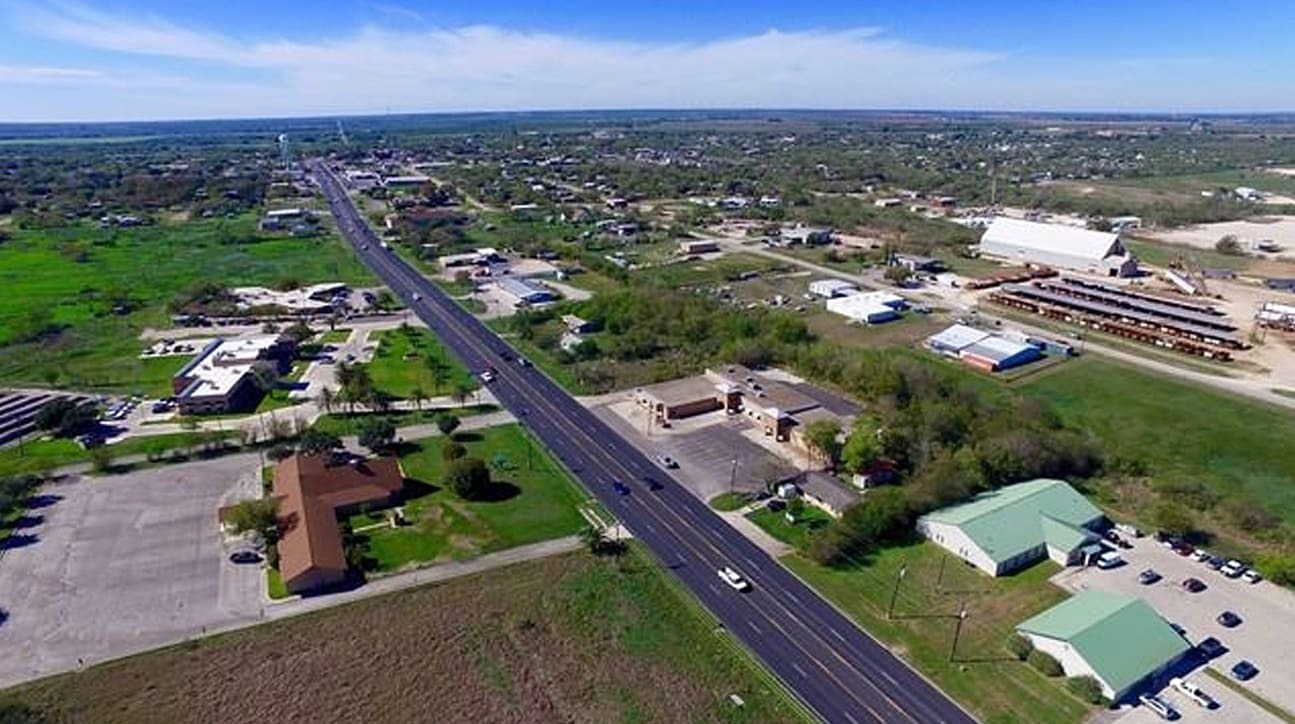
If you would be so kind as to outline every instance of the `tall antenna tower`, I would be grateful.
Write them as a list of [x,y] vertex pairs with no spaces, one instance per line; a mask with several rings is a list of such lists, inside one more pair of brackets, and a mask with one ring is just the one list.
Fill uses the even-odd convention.
[[285,170],[291,169],[291,152],[287,133],[282,133],[277,136],[277,141],[279,148],[282,163]]
[[349,146],[349,140],[343,127],[342,123],[339,118],[336,122],[337,132],[341,141],[344,146]]

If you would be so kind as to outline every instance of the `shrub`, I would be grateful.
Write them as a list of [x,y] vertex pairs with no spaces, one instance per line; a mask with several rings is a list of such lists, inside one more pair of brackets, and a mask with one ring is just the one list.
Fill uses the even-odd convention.
[[441,448],[441,456],[443,460],[450,461],[465,457],[467,453],[467,449],[463,444],[456,442],[450,442]]
[[462,498],[468,500],[480,499],[484,496],[491,483],[490,473],[488,468],[482,460],[475,458],[463,457],[449,462],[446,466],[442,482]]
[[1049,677],[1056,677],[1063,675],[1063,669],[1057,659],[1046,653],[1037,649],[1033,649],[1029,654],[1026,660],[1032,666],[1041,673]]
[[1067,688],[1081,700],[1094,705],[1103,703],[1105,699],[1102,687],[1095,677],[1088,675],[1067,678],[1066,683]]
[[1026,637],[1019,634],[1013,634],[1008,639],[1006,643],[1006,649],[1020,661],[1025,661],[1034,650],[1032,642]]

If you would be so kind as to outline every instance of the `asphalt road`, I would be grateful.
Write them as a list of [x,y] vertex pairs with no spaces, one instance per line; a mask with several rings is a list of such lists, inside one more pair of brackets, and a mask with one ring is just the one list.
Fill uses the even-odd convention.
[[[493,366],[498,372],[490,387],[500,403],[516,415],[653,554],[687,586],[728,631],[749,648],[809,709],[828,722],[974,722],[960,707],[714,513],[676,481],[534,367],[521,367],[509,345],[381,244],[353,206],[336,176],[317,161],[310,165],[323,189],[340,229],[362,259],[470,369],[480,372]],[[732,565],[749,580],[753,588],[745,594],[731,589],[718,576],[719,567]],[[632,492],[620,496],[613,491],[612,482],[623,481]]]

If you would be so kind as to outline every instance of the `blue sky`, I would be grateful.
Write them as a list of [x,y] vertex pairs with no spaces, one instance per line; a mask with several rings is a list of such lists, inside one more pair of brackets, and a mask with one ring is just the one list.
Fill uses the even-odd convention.
[[154,119],[473,110],[700,107],[881,108],[1210,112],[1295,110],[1295,48],[1286,36],[1295,25],[1295,3],[1259,0],[1243,8],[1216,1],[972,2],[913,0],[886,2],[603,0],[372,2],[359,0],[219,1],[0,0],[0,121]]

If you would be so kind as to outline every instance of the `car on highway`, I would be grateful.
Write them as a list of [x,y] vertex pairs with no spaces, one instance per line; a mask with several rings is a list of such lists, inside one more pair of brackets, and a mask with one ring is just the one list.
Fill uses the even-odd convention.
[[229,557],[230,561],[236,564],[253,564],[261,562],[262,556],[257,552],[250,550],[239,550],[232,553]]
[[612,486],[613,490],[619,495],[627,495],[631,492],[629,487],[624,483],[620,481],[613,481]]
[[1217,639],[1213,637],[1209,637],[1197,643],[1196,648],[1197,653],[1203,658],[1207,660],[1216,658],[1227,652],[1227,648]]
[[1238,626],[1243,622],[1239,615],[1231,611],[1224,611],[1217,616],[1216,621],[1221,625],[1228,628],[1234,628]]
[[1200,686],[1191,681],[1178,677],[1174,677],[1170,679],[1170,687],[1178,691],[1199,706],[1208,709],[1212,709],[1218,706],[1216,701],[1202,690]]
[[664,488],[663,484],[656,478],[650,475],[646,475],[642,477],[643,482],[647,485],[650,490],[658,491]]
[[522,367],[531,367],[532,364],[527,358],[519,356],[517,360],[518,365]]
[[742,592],[749,591],[751,587],[750,583],[739,573],[731,567],[727,566],[718,569],[718,575],[726,584],[738,591]]
[[1168,721],[1176,720],[1179,716],[1178,712],[1170,705],[1166,702],[1158,697],[1153,695],[1140,695],[1139,702],[1155,713],[1161,718]]
[[1231,676],[1239,681],[1247,681],[1253,678],[1259,673],[1259,669],[1253,664],[1247,660],[1241,660],[1230,669]]
[[417,301],[421,301],[422,297],[420,293],[415,293],[412,295],[412,299],[417,302]]
[[670,456],[661,452],[661,454],[656,455],[656,461],[663,467],[670,469],[674,469],[679,467],[678,463]]
[[1207,589],[1207,587],[1205,583],[1196,578],[1189,578],[1182,581],[1182,588],[1189,593],[1198,593]]
[[483,383],[489,384],[495,380],[495,373],[492,369],[488,369],[480,372],[480,378]]
[[1151,585],[1161,580],[1163,576],[1153,569],[1146,569],[1138,574],[1138,582],[1143,585]]

